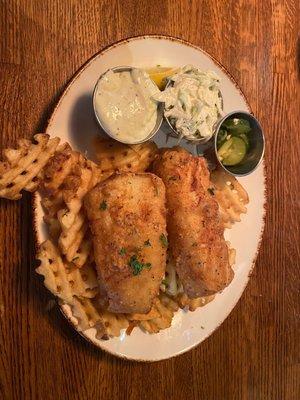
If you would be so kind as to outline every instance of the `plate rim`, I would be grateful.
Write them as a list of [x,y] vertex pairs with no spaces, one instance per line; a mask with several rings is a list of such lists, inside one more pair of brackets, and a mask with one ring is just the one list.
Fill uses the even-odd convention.
[[[46,124],[45,133],[50,129],[55,115],[64,98],[67,94],[72,85],[84,71],[98,56],[102,55],[119,46],[136,40],[151,39],[161,39],[185,45],[194,49],[202,53],[214,62],[228,77],[243,98],[251,114],[253,114],[253,110],[240,86],[232,75],[220,61],[197,45],[178,37],[164,34],[146,34],[126,37],[104,47],[95,53],[79,67],[63,87],[62,92],[59,98],[51,112],[51,115]],[[101,342],[98,344],[94,343],[84,332],[78,330],[76,325],[72,322],[71,318],[64,309],[62,304],[59,303],[59,299],[55,298],[60,311],[75,331],[89,343],[98,349],[106,353],[128,361],[145,362],[150,363],[175,358],[193,349],[202,343],[209,337],[221,326],[231,313],[241,299],[251,276],[260,250],[265,228],[267,207],[267,178],[265,162],[265,157],[261,164],[262,168],[264,191],[263,195],[262,226],[260,231],[258,243],[256,248],[256,252],[254,256],[245,282],[242,288],[241,295],[228,311],[224,319],[210,332],[199,342],[192,345],[173,355],[150,360],[141,358],[135,358],[121,354],[110,349],[102,347]],[[31,203],[33,226],[35,252],[41,244],[38,236],[37,206],[38,198],[37,194],[35,191],[32,196]]]

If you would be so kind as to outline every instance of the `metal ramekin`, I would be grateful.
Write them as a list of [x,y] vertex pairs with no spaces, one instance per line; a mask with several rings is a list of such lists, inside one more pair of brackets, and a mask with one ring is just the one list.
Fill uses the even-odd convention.
[[[209,137],[203,137],[198,139],[194,139],[192,140],[184,137],[182,138],[188,141],[188,142],[193,143],[197,145],[204,144],[208,142],[213,136],[215,132],[215,129]],[[164,115],[164,117],[171,130],[171,131],[170,135],[173,137],[178,138],[181,136],[180,135],[170,121],[169,118]],[[168,80],[167,84],[166,85],[166,89],[173,84],[172,80]],[[221,92],[219,89],[219,97],[221,98],[222,106],[222,110],[223,108],[223,97]]]
[[[138,141],[125,141],[121,140],[117,137],[102,123],[101,119],[97,113],[95,105],[95,99],[98,85],[103,76],[109,71],[107,70],[99,77],[94,88],[93,95],[93,105],[94,113],[99,124],[105,133],[113,139],[119,142],[126,144],[139,144],[147,141],[154,137],[158,130],[159,130],[163,120],[163,107],[161,103],[158,103],[157,110],[157,116],[156,123],[153,129],[146,138]],[[118,72],[131,71],[135,67],[125,66],[121,66],[117,67],[108,69],[114,72]]]
[[[259,165],[263,159],[265,147],[265,140],[263,131],[257,119],[251,114],[247,112],[243,111],[234,111],[226,115],[217,123],[213,140],[214,151],[218,164],[226,171],[233,175],[238,176],[244,176],[248,175],[254,171]],[[238,164],[234,166],[224,166],[218,157],[217,150],[217,139],[219,131],[224,121],[230,118],[241,118],[249,121],[251,127],[251,131],[249,135],[250,147],[243,161]]]

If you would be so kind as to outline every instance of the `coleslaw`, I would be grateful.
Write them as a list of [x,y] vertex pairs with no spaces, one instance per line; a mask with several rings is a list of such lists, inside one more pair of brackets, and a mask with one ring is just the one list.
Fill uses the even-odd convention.
[[165,117],[169,119],[170,123],[178,134],[180,139],[185,138],[191,141],[196,141],[203,138],[208,139],[213,135],[213,129],[215,124],[223,114],[222,106],[223,107],[219,84],[220,80],[217,74],[212,71],[205,72],[191,65],[187,65],[182,68],[175,74],[169,78],[170,82],[169,86],[162,92],[154,96],[154,100],[165,103]]

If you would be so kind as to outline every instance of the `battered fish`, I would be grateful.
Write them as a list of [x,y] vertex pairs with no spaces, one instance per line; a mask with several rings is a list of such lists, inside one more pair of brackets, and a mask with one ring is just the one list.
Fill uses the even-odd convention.
[[158,294],[161,281],[164,277],[166,264],[166,225],[165,188],[161,178],[149,173],[124,173],[112,177],[101,183],[88,193],[85,199],[85,208],[92,232],[96,264],[102,288],[106,290],[108,302],[108,310],[118,313],[147,313],[151,308],[153,300]]
[[233,272],[229,264],[229,253],[224,237],[224,229],[219,217],[218,205],[209,191],[209,173],[205,159],[201,157],[195,157],[183,149],[174,148],[163,151],[155,162],[153,167],[154,173],[162,178],[166,188],[167,206],[167,228],[169,236],[169,242],[170,254],[174,261],[175,267],[187,295],[192,298],[211,295],[225,288],[231,281],[233,277]]

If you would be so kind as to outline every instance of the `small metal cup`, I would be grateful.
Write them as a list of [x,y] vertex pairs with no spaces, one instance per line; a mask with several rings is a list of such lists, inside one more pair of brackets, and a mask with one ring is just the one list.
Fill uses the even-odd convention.
[[[209,141],[210,141],[214,134],[214,131],[213,131],[211,136],[197,139],[191,140],[185,138],[188,142],[193,143],[199,145],[207,143]],[[170,121],[169,118],[164,115],[164,117],[167,123],[171,130],[171,131],[170,135],[173,137],[178,138],[181,136],[180,135]],[[171,86],[173,85],[173,81],[169,79],[166,85],[166,89]],[[219,97],[221,98],[222,106],[222,110],[223,108],[223,99],[221,91],[219,91]]]
[[[121,140],[112,133],[103,123],[101,119],[96,110],[95,101],[98,85],[100,81],[104,75],[107,71],[105,71],[98,79],[94,88],[93,95],[93,105],[94,113],[96,117],[97,121],[104,132],[109,136],[115,140],[122,143],[127,144],[139,144],[147,141],[154,137],[158,130],[159,130],[163,120],[163,108],[161,103],[158,103],[157,110],[157,116],[156,123],[154,127],[151,132],[147,136],[147,137],[141,140],[137,141],[125,141]],[[122,72],[126,71],[130,72],[135,67],[125,66],[110,68],[113,72]]]
[[[221,119],[217,124],[215,129],[214,142],[214,152],[219,165],[226,171],[233,175],[238,176],[245,176],[251,173],[258,167],[262,160],[264,155],[265,145],[265,140],[263,131],[257,119],[251,114],[247,112],[243,111],[235,111],[228,114]],[[251,131],[248,136],[250,144],[250,147],[246,154],[245,158],[238,164],[234,166],[224,166],[218,157],[217,150],[217,139],[219,131],[224,121],[230,118],[235,118],[244,119],[249,121],[251,127]]]

